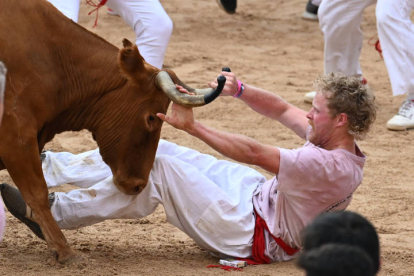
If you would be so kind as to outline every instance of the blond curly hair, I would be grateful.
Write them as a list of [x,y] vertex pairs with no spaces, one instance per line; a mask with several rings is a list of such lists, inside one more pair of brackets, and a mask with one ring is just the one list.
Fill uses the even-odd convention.
[[348,117],[349,122],[348,127],[349,133],[355,137],[356,140],[363,140],[371,128],[376,117],[376,113],[378,108],[376,103],[374,94],[368,85],[362,83],[358,78],[352,77],[348,77],[340,73],[331,73],[326,75],[320,76],[314,81],[314,88],[318,91],[322,92],[328,101],[328,107],[333,117],[341,113],[345,113]]

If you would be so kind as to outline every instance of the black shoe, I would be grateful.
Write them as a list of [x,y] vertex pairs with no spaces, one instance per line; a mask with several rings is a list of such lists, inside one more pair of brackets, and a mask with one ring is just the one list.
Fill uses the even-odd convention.
[[46,157],[46,152],[44,151],[40,154],[40,159],[42,163]]
[[317,21],[318,19],[318,9],[319,7],[313,4],[312,4],[311,0],[309,0],[306,6],[305,12],[302,14],[302,18],[308,20]]
[[19,190],[5,183],[0,185],[1,195],[3,199],[5,205],[10,213],[22,222],[28,226],[37,237],[44,240],[43,234],[38,224],[32,220],[26,217],[26,204]]
[[216,0],[220,8],[222,8],[226,13],[230,14],[234,14],[236,12],[237,4],[237,0]]
[[43,149],[40,155],[40,159],[42,163],[45,159],[48,152],[53,152],[53,149]]

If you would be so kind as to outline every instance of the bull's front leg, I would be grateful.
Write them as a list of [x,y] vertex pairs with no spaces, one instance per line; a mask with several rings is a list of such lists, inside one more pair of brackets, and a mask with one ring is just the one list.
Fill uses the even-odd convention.
[[57,260],[62,263],[75,258],[76,254],[67,243],[66,239],[54,219],[50,210],[48,198],[48,189],[43,174],[38,149],[37,142],[34,138],[31,143],[23,142],[19,139],[15,139],[20,141],[13,145],[9,145],[13,149],[12,155],[2,157],[5,165],[11,177],[21,193],[25,202],[32,210],[34,220],[38,223],[40,227],[48,247],[57,254]]

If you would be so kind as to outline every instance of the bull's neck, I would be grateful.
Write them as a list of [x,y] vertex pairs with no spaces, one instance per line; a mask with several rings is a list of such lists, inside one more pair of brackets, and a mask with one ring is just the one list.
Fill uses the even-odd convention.
[[115,93],[123,87],[127,82],[126,78],[121,75],[117,60],[119,49],[101,38],[81,28],[72,29],[66,40],[73,43],[60,44],[59,49],[56,49],[57,61],[56,67],[61,69],[56,73],[60,79],[58,86],[58,92],[54,97],[53,101],[56,108],[54,111],[54,119],[51,126],[54,130],[52,132],[59,133],[65,131],[75,131],[86,129],[93,131],[99,123],[101,99],[105,97],[109,93]]

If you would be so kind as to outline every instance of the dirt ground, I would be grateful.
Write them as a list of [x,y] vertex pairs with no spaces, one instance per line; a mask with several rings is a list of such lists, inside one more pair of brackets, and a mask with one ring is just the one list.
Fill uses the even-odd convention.
[[[166,55],[164,66],[173,69],[180,78],[192,86],[201,88],[217,76],[223,66],[229,66],[243,82],[275,92],[293,104],[307,110],[311,107],[303,101],[303,95],[312,89],[311,83],[317,75],[323,73],[323,37],[317,23],[300,19],[307,0],[256,0],[252,1],[240,0],[236,15],[228,15],[218,8],[215,0],[160,0],[174,23],[174,31]],[[29,229],[7,212],[7,227],[3,241],[0,245],[0,275],[214,275],[240,274],[249,275],[304,275],[295,265],[294,261],[247,267],[241,272],[228,272],[215,268],[205,268],[210,264],[217,264],[218,260],[199,247],[187,236],[166,222],[164,211],[161,205],[154,214],[142,220],[113,220],[72,231],[64,231],[69,243],[84,258],[82,262],[70,265],[56,264],[51,253],[44,242],[33,235]],[[380,234],[382,254],[382,269],[379,275],[414,275],[413,253],[414,249],[414,191],[413,185],[414,171],[411,167],[414,162],[414,131],[392,132],[386,130],[385,123],[396,112],[404,97],[392,97],[390,84],[384,62],[372,46],[368,45],[368,40],[376,34],[374,7],[365,10],[363,23],[364,39],[361,60],[364,76],[375,91],[380,109],[374,129],[366,140],[359,143],[367,158],[363,183],[357,191],[349,209],[361,213],[373,222]],[[243,134],[265,143],[287,148],[299,147],[304,143],[291,132],[276,122],[262,117],[249,110],[241,101],[231,98],[220,98],[211,104],[195,110],[196,118],[206,124],[225,131]],[[91,9],[82,0],[79,23],[119,47],[124,36],[134,42],[134,34],[119,17],[108,15],[105,8],[100,9],[98,27],[92,28],[96,16],[87,14]],[[62,133],[45,147],[57,151],[66,151],[77,153],[97,148],[88,131]],[[193,137],[164,124],[161,138],[222,158],[223,157]],[[12,183],[7,171],[1,171],[0,181]],[[72,188],[68,185],[53,191],[66,191]],[[271,174],[258,169],[270,179]]]

